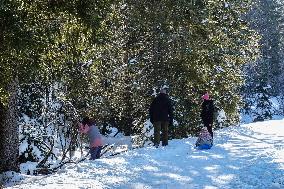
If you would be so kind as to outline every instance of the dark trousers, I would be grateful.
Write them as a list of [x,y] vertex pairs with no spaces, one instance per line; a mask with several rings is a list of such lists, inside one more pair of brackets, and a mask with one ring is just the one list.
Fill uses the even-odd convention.
[[165,121],[157,121],[159,122],[154,122],[154,145],[159,145],[160,143],[160,134],[162,130],[162,145],[164,146],[168,145],[168,130],[169,122]]
[[100,154],[102,149],[102,146],[97,146],[99,147],[91,147],[90,150],[91,157],[90,160],[100,159],[98,158],[100,158]]

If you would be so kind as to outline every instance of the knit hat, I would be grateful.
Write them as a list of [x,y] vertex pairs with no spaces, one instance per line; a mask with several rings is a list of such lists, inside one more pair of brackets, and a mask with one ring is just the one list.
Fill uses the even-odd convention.
[[201,97],[205,100],[209,100],[209,95],[210,94],[206,93]]

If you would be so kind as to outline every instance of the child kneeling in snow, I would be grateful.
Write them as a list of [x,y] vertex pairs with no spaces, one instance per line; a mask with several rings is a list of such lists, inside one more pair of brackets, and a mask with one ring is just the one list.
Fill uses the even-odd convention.
[[90,160],[94,160],[100,158],[100,154],[102,149],[103,144],[102,142],[102,138],[98,128],[95,124],[93,120],[92,120],[88,117],[83,118],[81,125],[80,123],[79,126],[79,130],[80,132],[88,135],[90,142],[90,152],[91,156]]
[[213,145],[213,141],[212,137],[208,131],[206,127],[203,127],[195,144],[196,148],[199,149],[210,149]]

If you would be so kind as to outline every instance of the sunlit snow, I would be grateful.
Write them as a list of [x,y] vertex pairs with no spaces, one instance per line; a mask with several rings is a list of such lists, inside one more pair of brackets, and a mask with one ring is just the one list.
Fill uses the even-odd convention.
[[112,188],[123,189],[222,189],[277,189],[284,188],[284,120],[274,120],[254,123],[238,126],[232,126],[215,132],[214,145],[211,150],[204,150],[202,151],[194,149],[195,137],[177,140],[170,140],[168,146],[158,148],[148,147],[130,150],[115,156],[104,157],[96,161],[86,160],[78,164],[69,164],[62,168],[58,173],[44,176],[27,176],[23,174],[16,174],[6,186],[7,189],[36,189],[40,188],[53,189],[85,189],[89,188],[104,189]]

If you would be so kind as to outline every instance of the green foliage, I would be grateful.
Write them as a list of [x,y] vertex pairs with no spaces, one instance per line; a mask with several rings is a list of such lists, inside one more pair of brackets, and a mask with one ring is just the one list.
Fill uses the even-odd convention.
[[257,85],[255,93],[256,95],[256,102],[257,102],[255,111],[253,112],[254,116],[255,117],[253,121],[261,121],[268,120],[272,119],[273,111],[272,102],[270,101],[271,93],[271,87],[266,85],[267,81],[266,83],[263,79],[258,86]]
[[[226,3],[222,1],[205,1],[201,4],[197,2],[187,1],[157,1],[153,3],[146,1],[133,1],[129,0],[112,7],[113,12],[106,18],[105,25],[110,40],[102,51],[101,63],[97,66],[96,75],[101,78],[100,83],[106,82],[107,86],[102,86],[101,91],[103,101],[99,109],[106,110],[108,116],[115,117],[121,127],[133,127],[132,120],[146,120],[153,90],[164,84],[170,85],[170,94],[175,104],[175,117],[184,133],[194,133],[195,128],[199,126],[200,122],[199,114],[201,101],[201,95],[204,90],[208,90],[213,96],[219,109],[224,109],[227,115],[228,122],[238,122],[237,108],[240,102],[239,89],[243,82],[241,66],[245,63],[255,60],[258,54],[258,37],[255,31],[251,30],[247,22],[242,19],[251,6],[250,1],[244,1],[240,2],[230,1]],[[120,120],[128,120],[127,122],[119,123]]]
[[[282,97],[284,84],[283,81],[283,46],[283,28],[283,16],[284,6],[283,1],[269,0],[254,0],[254,9],[252,9],[248,15],[252,27],[258,32],[261,37],[260,42],[260,57],[252,64],[246,64],[244,67],[246,78],[246,82],[242,91],[245,103],[246,113],[256,115],[261,120],[271,117],[273,111],[268,108],[265,112],[261,106],[267,106],[272,103],[268,101],[273,97]],[[270,86],[269,92],[265,89]],[[266,111],[270,112],[268,117]],[[257,105],[257,110],[253,109]],[[264,97],[268,98],[266,101]]]
[[[7,87],[16,77],[19,81],[17,88],[21,96],[18,103],[10,103],[15,105],[9,108],[19,107],[20,115],[27,114],[32,119],[36,119],[40,126],[42,123],[44,130],[42,133],[47,133],[48,129],[46,126],[50,123],[55,123],[55,126],[61,126],[61,122],[57,122],[58,117],[64,121],[71,120],[71,125],[79,119],[75,112],[72,108],[73,115],[66,115],[58,109],[53,113],[54,108],[51,102],[57,102],[61,100],[68,105],[72,102],[81,102],[76,100],[84,93],[86,98],[89,85],[85,75],[88,70],[83,65],[88,61],[92,61],[95,44],[93,43],[100,35],[100,22],[103,18],[101,11],[102,9],[105,14],[110,1],[92,1],[92,3],[85,5],[86,10],[99,10],[92,12],[85,12],[88,14],[80,14],[83,8],[79,6],[81,1],[44,1],[40,0],[30,1],[17,0],[5,1],[0,2],[0,22],[1,26],[0,31],[0,104],[4,106],[1,110],[1,116],[6,114],[2,110],[6,110],[8,106],[9,92]],[[48,150],[46,155],[40,166],[44,165],[49,156],[53,156],[52,150],[55,138],[49,137]],[[0,124],[0,129],[11,127],[18,129],[16,124],[12,125],[2,124],[6,121],[2,118]],[[5,134],[17,138],[18,132]],[[56,85],[61,87],[59,92],[55,90]],[[18,154],[18,149],[14,148],[14,154]],[[45,144],[43,143],[37,143],[42,148]],[[3,144],[10,141],[1,141]],[[1,158],[6,154],[0,154]],[[43,127],[37,127],[33,129],[38,129]],[[17,117],[13,116],[16,122]],[[62,115],[67,116],[62,119]],[[76,127],[73,131],[77,132]]]
[[175,108],[175,118],[180,126],[174,133],[181,133],[185,136],[194,132],[200,124],[199,114],[201,101],[201,95],[206,89],[210,92],[215,100],[218,107],[225,110],[229,122],[236,122],[239,99],[238,92],[243,80],[241,69],[241,65],[255,59],[258,53],[258,36],[242,18],[251,6],[250,1],[237,2],[233,1],[174,1],[165,0],[150,2],[145,0],[137,1],[133,0],[119,1],[83,1],[79,0],[65,1],[44,1],[40,0],[32,1],[13,0],[5,2],[1,7],[1,13],[4,17],[3,23],[10,23],[2,29],[1,40],[5,40],[4,46],[0,48],[4,50],[0,57],[2,73],[0,89],[2,102],[6,98],[5,86],[15,74],[19,75],[21,83],[30,83],[37,82],[47,95],[51,94],[50,88],[58,84],[62,87],[62,92],[65,99],[71,102],[81,115],[86,114],[94,115],[99,123],[105,124],[109,123],[117,127],[128,135],[141,132],[143,124],[148,116],[148,108],[156,90],[162,85],[170,85],[170,95],[173,100]]

